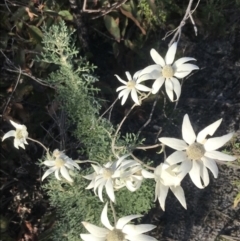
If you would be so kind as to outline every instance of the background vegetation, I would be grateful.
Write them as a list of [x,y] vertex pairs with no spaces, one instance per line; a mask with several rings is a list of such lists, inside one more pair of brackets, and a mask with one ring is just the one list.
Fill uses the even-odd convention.
[[[134,72],[150,62],[149,50],[153,47],[164,53],[171,37],[162,41],[167,32],[177,28],[184,14],[189,1],[149,0],[140,1],[129,0],[115,8],[116,1],[89,1],[84,9],[84,1],[63,0],[59,1],[22,0],[24,1],[6,1],[0,4],[1,8],[0,25],[1,30],[0,45],[1,74],[0,79],[1,136],[9,130],[8,119],[27,125],[30,136],[41,141],[52,150],[56,148],[63,150],[74,159],[89,159],[105,162],[107,157],[111,157],[110,138],[116,126],[127,111],[129,106],[121,107],[118,102],[115,109],[104,119],[99,120],[99,116],[109,107],[116,98],[116,88],[119,84],[113,74],[117,74],[123,77],[126,70]],[[42,174],[38,159],[41,159],[44,153],[40,147],[31,142],[25,150],[15,150],[10,139],[1,143],[1,214],[0,218],[1,230],[1,239],[6,241],[15,240],[80,240],[79,235],[82,231],[81,222],[87,214],[89,221],[95,220],[102,207],[94,196],[86,200],[90,208],[85,210],[85,204],[79,201],[86,191],[76,192],[76,188],[62,184],[53,179],[49,182],[43,184],[40,179]],[[219,39],[230,41],[234,52],[232,57],[237,64],[240,51],[238,47],[240,36],[240,1],[214,0],[202,0],[194,14],[194,19],[199,32],[196,38],[191,22],[187,22],[183,29],[182,41],[194,43]],[[119,207],[123,207],[126,202],[130,205],[124,210],[118,210],[120,216],[132,213],[132,206],[136,213],[140,212],[146,214],[154,205],[150,190],[153,184],[145,182],[142,193],[135,193],[131,200],[125,191],[124,195],[119,191]],[[124,127],[118,140],[118,144],[130,142],[129,137],[123,139],[126,133],[138,131],[145,121],[145,114],[154,100],[150,99],[142,108],[138,108]],[[239,135],[235,142],[225,150],[239,156]],[[165,104],[165,113],[169,116],[173,109],[160,98],[158,110]],[[179,125],[179,115],[186,110],[177,110],[170,120]],[[77,176],[75,185],[83,187],[87,185],[85,180]],[[156,154],[150,152],[147,156],[156,162],[160,161]],[[154,138],[147,128],[144,134],[149,142]],[[143,200],[138,206],[134,207],[135,200]],[[72,217],[76,210],[82,215]],[[237,207],[239,195],[233,204]],[[234,186],[239,189],[239,181]],[[87,171],[89,166],[82,166]],[[235,132],[240,128],[236,125]],[[106,130],[111,131],[106,136]],[[237,98],[235,103],[240,103]]]

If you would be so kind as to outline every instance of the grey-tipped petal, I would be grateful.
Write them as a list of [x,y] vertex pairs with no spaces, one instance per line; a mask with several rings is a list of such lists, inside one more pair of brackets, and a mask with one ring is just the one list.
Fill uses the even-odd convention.
[[165,89],[167,94],[169,98],[173,103],[174,100],[173,89],[173,85],[170,79],[166,79],[165,84]]
[[155,94],[157,93],[162,86],[165,80],[166,79],[162,76],[161,76],[155,80],[152,87],[152,93]]
[[155,49],[151,49],[150,54],[154,62],[159,65],[163,67],[164,66],[166,65],[164,60],[161,56]]
[[194,143],[196,139],[196,135],[191,124],[189,117],[186,113],[184,116],[182,127],[182,134],[184,141],[190,145]]
[[169,48],[165,57],[165,61],[167,65],[171,65],[173,63],[175,56],[177,48],[177,42],[174,42]]
[[185,197],[184,192],[181,186],[173,187],[172,185],[170,188],[173,193],[175,196],[179,201],[184,208],[187,209],[186,201]]
[[232,138],[234,133],[231,133],[224,135],[220,137],[210,138],[204,143],[204,147],[206,151],[211,151],[216,150],[224,145]]

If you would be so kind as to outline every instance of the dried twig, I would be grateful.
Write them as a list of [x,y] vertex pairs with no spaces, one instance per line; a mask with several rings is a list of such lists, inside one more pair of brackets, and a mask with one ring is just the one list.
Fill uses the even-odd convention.
[[195,11],[198,6],[200,2],[200,0],[198,0],[198,1],[195,8],[192,11],[191,9],[193,2],[193,0],[190,0],[184,16],[178,27],[176,29],[172,30],[165,35],[164,40],[175,32],[175,33],[172,39],[169,44],[169,48],[176,40],[177,38],[177,42],[178,42],[181,36],[182,28],[185,24],[187,19],[190,18],[191,22],[192,22],[196,37],[197,35],[197,28],[193,19],[192,15],[194,11]]
[[86,4],[87,6],[87,0],[84,0],[82,11],[84,12],[91,13],[100,13],[99,15],[92,17],[92,19],[96,19],[101,17],[105,15],[122,6],[127,0],[123,0],[119,2],[117,2],[113,4],[108,8],[107,9],[105,8],[95,9],[97,10],[91,9],[87,9]]
[[4,114],[9,104],[10,100],[11,100],[14,93],[19,83],[21,75],[21,68],[19,73],[18,78],[15,85],[13,90],[12,90],[11,94],[8,99],[3,111],[2,116],[3,118],[4,116]]
[[144,124],[139,130],[137,134],[137,136],[139,136],[142,130],[151,122],[153,113],[155,109],[157,101],[158,101],[158,96],[156,96],[156,98],[153,104],[150,114],[148,119]]

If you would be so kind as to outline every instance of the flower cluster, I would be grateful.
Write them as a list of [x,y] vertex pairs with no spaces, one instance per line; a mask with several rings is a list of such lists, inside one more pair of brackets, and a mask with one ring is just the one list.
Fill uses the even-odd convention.
[[[125,187],[132,192],[137,191],[140,187],[145,178],[154,179],[155,183],[155,201],[158,200],[162,209],[165,210],[165,204],[169,188],[185,209],[187,209],[184,191],[180,184],[188,173],[192,181],[198,188],[202,189],[209,185],[210,180],[209,176],[208,169],[212,172],[214,178],[218,178],[218,169],[216,161],[235,161],[235,157],[225,154],[216,150],[225,145],[233,136],[233,132],[219,137],[207,138],[213,135],[223,120],[219,119],[202,130],[196,135],[192,126],[188,115],[186,114],[183,119],[182,128],[182,140],[174,138],[164,137],[159,138],[159,145],[166,145],[176,150],[156,167],[142,166],[143,162],[134,157],[134,160],[129,157],[131,153],[126,154],[120,157],[113,151],[117,160],[108,162],[103,165],[91,164],[94,172],[83,177],[91,182],[85,189],[92,189],[102,202],[104,202],[103,195],[104,188],[110,201],[115,220],[116,214],[112,204],[116,202],[115,191]],[[118,80],[125,85],[117,88],[118,96],[121,100],[121,104],[124,105],[130,94],[135,105],[141,105],[142,101],[147,98],[150,94],[157,94],[164,82],[166,92],[169,98],[172,102],[178,100],[181,94],[181,85],[178,79],[184,78],[199,67],[188,62],[196,59],[189,57],[183,57],[174,62],[177,46],[176,42],[171,45],[166,54],[165,58],[160,57],[156,50],[151,49],[150,54],[155,64],[136,72],[132,77],[128,71],[126,74],[128,81],[123,80],[117,75]],[[81,222],[84,226],[91,234],[79,234],[84,241],[155,241],[156,239],[144,234],[156,227],[153,225],[147,224],[135,225],[127,223],[134,219],[141,217],[141,215],[132,215],[120,218],[113,227],[110,223],[107,215],[108,203],[106,203],[102,211],[101,217],[101,221],[105,228],[98,227],[88,222]],[[14,137],[14,145],[18,150],[19,146],[24,149],[27,143],[27,139],[39,143],[47,151],[46,160],[42,163],[50,168],[42,175],[42,181],[53,172],[58,180],[61,180],[60,175],[69,182],[72,183],[71,173],[76,169],[81,170],[77,162],[86,162],[84,161],[74,161],[63,152],[56,149],[51,155],[47,148],[41,143],[33,139],[29,138],[26,126],[9,121],[16,129],[8,132],[3,136],[2,141],[10,137]],[[112,141],[112,151],[115,148],[115,139],[126,117],[123,120],[119,125]],[[154,80],[151,88],[141,84],[147,80]]]
[[[139,91],[152,92],[152,94],[156,94],[159,90],[165,81],[165,89],[168,96],[171,101],[177,101],[179,99],[181,92],[181,86],[178,80],[183,78],[190,74],[193,70],[197,70],[200,68],[198,66],[191,64],[185,62],[193,61],[197,60],[190,57],[184,57],[179,59],[173,63],[175,56],[177,48],[177,42],[174,42],[168,50],[164,60],[155,49],[151,49],[150,54],[155,64],[147,67],[140,71],[136,72],[132,78],[129,72],[126,72],[128,82],[124,81],[117,75],[115,75],[121,83],[122,82],[125,86],[118,87],[116,91],[121,91],[117,97],[122,98],[121,104],[123,105],[128,97],[129,93],[131,93],[132,100],[137,104],[140,105],[139,99],[137,95],[137,91],[141,94]],[[151,89],[139,83],[150,79],[155,79]],[[174,100],[174,92],[177,98]]]
[[136,174],[140,169],[140,164],[133,160],[126,160],[129,154],[123,156],[114,162],[110,162],[106,163],[103,167],[92,164],[94,171],[93,173],[83,177],[91,181],[86,189],[94,189],[95,195],[98,189],[98,196],[103,203],[102,191],[104,186],[108,196],[112,202],[116,202],[115,201],[114,189],[119,189],[126,186],[130,191],[136,191],[140,186],[142,181],[142,177],[141,177]]
[[217,178],[218,174],[218,168],[216,164],[215,160],[226,161],[233,161],[237,158],[223,153],[215,150],[221,147],[225,144],[233,137],[233,132],[220,137],[205,139],[208,135],[212,136],[217,129],[221,123],[222,119],[220,119],[205,128],[196,135],[193,129],[188,116],[187,113],[184,117],[182,127],[182,132],[183,140],[172,138],[159,138],[159,141],[168,146],[176,150],[172,155],[170,159],[165,161],[171,165],[174,165],[178,163],[184,163],[189,172],[190,177],[193,182],[198,188],[202,188],[206,187],[209,183],[209,175],[207,169],[208,169],[212,172],[214,177]]
[[142,215],[132,215],[120,218],[113,227],[112,225],[111,225],[107,216],[108,203],[106,203],[103,209],[101,216],[101,220],[102,224],[107,228],[103,228],[99,227],[87,222],[82,222],[82,223],[86,229],[91,233],[89,234],[80,234],[81,238],[85,241],[121,241],[129,240],[130,241],[134,241],[138,240],[145,241],[157,241],[156,239],[150,236],[143,234],[144,233],[150,231],[156,227],[156,226],[149,224],[142,224],[138,225],[126,224],[129,222],[134,219],[142,217]]
[[79,165],[65,154],[63,151],[59,151],[58,149],[55,149],[51,156],[48,152],[47,155],[47,160],[44,161],[43,164],[49,167],[50,167],[44,174],[42,177],[42,181],[53,172],[55,173],[55,177],[59,180],[61,180],[59,173],[60,172],[61,174],[67,181],[72,182],[73,182],[73,180],[70,176],[68,170],[74,170],[74,168],[80,169]]

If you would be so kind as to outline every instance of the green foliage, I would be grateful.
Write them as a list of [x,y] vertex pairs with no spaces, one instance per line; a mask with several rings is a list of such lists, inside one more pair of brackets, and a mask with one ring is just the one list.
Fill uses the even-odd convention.
[[65,181],[60,182],[54,177],[50,178],[49,182],[43,186],[47,193],[50,198],[51,204],[52,206],[56,207],[57,214],[58,220],[54,226],[52,232],[52,239],[65,241],[69,240],[73,241],[80,240],[79,233],[87,233],[84,227],[81,223],[83,221],[88,221],[97,225],[100,225],[100,217],[103,205],[95,195],[91,193],[91,191],[85,189],[89,181],[85,179],[81,176],[87,173],[87,171],[81,171],[81,175],[76,175],[74,179],[74,183],[71,185]]
[[[137,136],[133,134],[127,134],[124,138],[120,140],[120,134],[115,135],[115,129],[109,121],[103,118],[99,118],[100,102],[95,96],[98,90],[92,85],[98,80],[93,74],[94,67],[83,58],[77,56],[77,50],[75,49],[72,36],[73,32],[68,29],[64,22],[60,22],[58,26],[54,25],[48,29],[44,28],[43,42],[44,46],[44,52],[38,60],[54,65],[56,70],[49,75],[47,82],[56,88],[56,98],[61,105],[61,108],[67,113],[69,125],[74,126],[75,130],[74,135],[83,145],[81,152],[88,156],[91,161],[96,161],[100,164],[104,164],[109,161],[116,159],[112,152],[112,140],[116,137],[116,144],[124,146],[117,151],[119,155],[126,153],[126,147],[131,141],[138,144]],[[44,187],[49,196],[51,205],[57,208],[57,222],[52,231],[52,239],[71,241],[80,240],[79,234],[87,232],[81,224],[82,221],[87,221],[100,226],[100,215],[104,205],[99,200],[94,194],[92,190],[86,190],[85,187],[90,183],[81,176],[94,172],[92,168],[83,170],[74,175],[74,182],[72,185],[63,181],[59,182],[53,175]],[[124,188],[116,192],[117,202],[117,216],[120,217],[132,214],[138,214],[147,212],[153,205],[153,193],[154,185],[148,180],[143,183],[140,190],[133,193]],[[104,200],[108,200],[104,189],[103,194]],[[112,216],[109,213],[109,219],[112,220]],[[73,59],[77,57],[77,60]]]
[[115,192],[116,196],[116,209],[118,217],[120,217],[133,214],[142,214],[148,210],[150,210],[155,204],[153,200],[154,200],[155,185],[153,180],[149,179],[145,179],[142,184],[140,188],[135,192],[131,192],[129,191],[125,188],[119,190],[119,191]]

